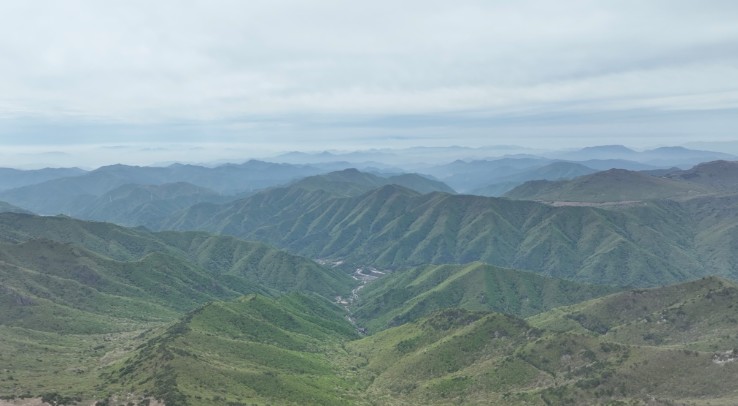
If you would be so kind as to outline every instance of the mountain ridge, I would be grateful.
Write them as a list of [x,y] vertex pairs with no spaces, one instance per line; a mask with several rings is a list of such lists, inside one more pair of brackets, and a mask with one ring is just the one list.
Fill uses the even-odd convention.
[[[527,270],[550,276],[597,284],[647,286],[685,280],[711,273],[732,276],[730,268],[714,262],[705,267],[700,258],[709,247],[695,244],[692,235],[717,230],[715,223],[695,223],[693,208],[676,203],[658,202],[620,210],[607,210],[590,207],[556,207],[534,202],[435,192],[424,195],[396,186],[385,186],[362,195],[348,198],[336,198],[325,192],[307,192],[290,188],[264,192],[230,204],[219,206],[196,206],[176,215],[167,226],[175,229],[194,228],[264,241],[305,256],[347,261],[356,265],[370,265],[392,269],[426,264],[463,263],[482,261],[496,266]],[[720,250],[719,255],[730,258],[730,251]]]

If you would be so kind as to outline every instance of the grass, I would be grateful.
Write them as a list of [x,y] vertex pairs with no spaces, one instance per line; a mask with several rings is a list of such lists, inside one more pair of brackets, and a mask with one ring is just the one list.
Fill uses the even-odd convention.
[[[57,392],[69,396],[79,396],[85,399],[92,399],[102,381],[99,377],[101,369],[123,358],[141,341],[141,334],[146,330],[134,330],[125,332],[104,334],[63,334],[33,330],[18,327],[0,326],[0,366],[0,395],[7,397],[27,395],[39,396],[45,393]],[[139,328],[147,327],[141,324]]]

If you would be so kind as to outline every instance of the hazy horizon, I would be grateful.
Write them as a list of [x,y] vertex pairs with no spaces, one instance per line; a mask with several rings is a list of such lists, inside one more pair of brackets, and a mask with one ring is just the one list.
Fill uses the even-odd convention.
[[[28,146],[5,147],[0,154],[1,168],[32,169],[74,167],[90,170],[104,166],[118,164],[140,166],[165,166],[175,163],[213,166],[228,163],[241,163],[252,159],[277,162],[281,162],[280,157],[291,153],[302,153],[315,156],[313,163],[319,163],[318,154],[329,153],[337,156],[336,161],[342,160],[345,155],[380,152],[405,154],[409,164],[417,163],[440,164],[458,160],[495,159],[525,155],[549,157],[590,147],[621,146],[640,152],[666,147],[682,147],[694,150],[738,155],[738,142],[716,143],[657,144],[641,146],[622,144],[586,144],[557,148],[539,148],[510,144],[469,146],[465,145],[417,145],[386,147],[369,147],[356,149],[338,148],[271,149],[267,148],[259,149],[250,144],[184,144],[133,144],[87,145]],[[349,161],[359,162],[355,158]]]

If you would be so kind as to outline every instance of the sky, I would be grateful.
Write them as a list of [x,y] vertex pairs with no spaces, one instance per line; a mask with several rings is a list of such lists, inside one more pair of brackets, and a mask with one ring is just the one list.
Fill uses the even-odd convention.
[[738,2],[732,0],[498,1],[406,1],[159,0],[155,1],[11,0],[0,2],[0,159],[20,164],[95,164],[101,161],[205,160],[267,155],[289,150],[342,150],[389,147],[514,144],[532,148],[568,148],[604,144],[624,144],[638,149],[677,144],[738,152]]

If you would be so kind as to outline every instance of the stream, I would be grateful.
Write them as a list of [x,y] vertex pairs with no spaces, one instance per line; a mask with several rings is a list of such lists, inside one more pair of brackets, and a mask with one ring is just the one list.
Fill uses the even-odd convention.
[[364,288],[366,284],[379,278],[387,274],[386,272],[380,271],[373,267],[357,267],[352,274],[352,278],[361,282],[360,285],[353,289],[350,296],[346,298],[339,296],[335,297],[335,302],[344,308],[346,312],[346,319],[355,327],[357,332],[362,335],[367,335],[367,329],[357,324],[355,319],[351,315],[351,307],[358,299],[359,291]]

